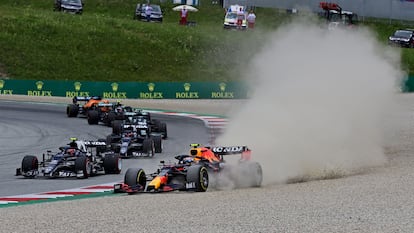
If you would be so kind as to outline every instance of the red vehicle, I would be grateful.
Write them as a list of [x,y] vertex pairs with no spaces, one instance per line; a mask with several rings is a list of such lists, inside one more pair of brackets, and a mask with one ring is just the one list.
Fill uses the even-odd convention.
[[127,194],[150,192],[164,192],[177,190],[203,192],[207,191],[210,183],[210,178],[225,173],[231,169],[232,165],[227,165],[223,155],[229,155],[240,154],[241,157],[238,163],[238,179],[244,182],[239,186],[260,187],[262,180],[262,169],[259,163],[251,161],[250,149],[245,146],[228,146],[204,147],[199,144],[191,144],[190,155],[179,155],[174,157],[178,162],[168,164],[162,161],[159,169],[155,172],[148,175],[140,168],[129,168],[126,172],[123,183],[114,184],[114,193],[129,193]]
[[320,15],[321,16],[325,18],[328,22],[333,24],[336,25],[340,25],[351,26],[357,24],[358,20],[358,15],[350,11],[343,10],[338,4],[330,2],[320,2],[318,6],[324,10]]

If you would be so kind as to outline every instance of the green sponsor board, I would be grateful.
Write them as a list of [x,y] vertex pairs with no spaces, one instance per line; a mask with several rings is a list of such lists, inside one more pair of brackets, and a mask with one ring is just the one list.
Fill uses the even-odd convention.
[[403,81],[402,87],[402,91],[405,92],[414,92],[414,76],[409,76],[408,78]]
[[152,83],[142,82],[101,82],[79,81],[34,80],[26,80],[0,79],[0,95],[17,95],[40,96],[57,96],[64,97],[87,96],[101,96],[105,98],[122,99],[127,98],[132,99],[136,98],[141,99],[243,99],[248,97],[248,88],[244,83],[238,82],[190,82],[186,83],[182,82],[156,82]]

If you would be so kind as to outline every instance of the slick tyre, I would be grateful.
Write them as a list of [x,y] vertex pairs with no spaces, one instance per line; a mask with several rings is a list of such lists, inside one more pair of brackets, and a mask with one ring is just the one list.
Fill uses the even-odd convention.
[[106,139],[106,143],[107,145],[111,145],[112,144],[120,141],[121,140],[121,136],[113,134],[109,134],[111,135],[108,135]]
[[122,169],[122,161],[118,154],[109,154],[105,156],[103,163],[105,174],[120,174]]
[[120,120],[114,120],[112,123],[112,133],[116,135],[120,135],[122,131],[122,121]]
[[84,156],[79,156],[81,157],[77,157],[75,161],[75,172],[78,173],[76,174],[81,173],[81,176],[77,176],[77,178],[82,178],[87,179],[90,175],[91,177],[91,168],[90,163],[88,158]]
[[73,104],[69,104],[68,106],[67,104],[66,113],[68,117],[75,117],[77,116],[79,111],[79,107],[77,105]]
[[154,140],[152,138],[148,138],[144,140],[143,142],[142,149],[144,154],[145,152],[148,156],[149,157],[153,157],[155,154],[155,149]]
[[168,137],[167,132],[167,127],[166,123],[162,122],[164,123],[160,123],[160,127],[159,130],[161,134],[162,132],[163,138],[164,139],[166,139]]
[[[25,173],[35,170],[37,171],[38,169],[38,160],[36,156],[28,155],[27,155],[22,159],[21,170],[24,174]],[[25,177],[34,177],[34,175],[25,175]]]
[[116,119],[116,114],[113,112],[109,112],[107,116],[107,118],[105,124],[106,126],[110,127],[112,126],[112,122]]
[[194,165],[189,167],[188,168],[186,176],[188,186],[190,187],[187,189],[192,190],[198,192],[206,192],[209,184],[209,177],[207,169],[203,166],[199,165]]
[[154,142],[155,152],[156,153],[162,153],[162,137],[160,136],[153,136],[152,138]]
[[238,168],[237,187],[240,188],[256,187],[260,187],[263,179],[262,168],[260,164],[256,162],[250,162],[252,161],[247,162],[241,162]]
[[99,122],[99,112],[96,110],[89,110],[88,112],[87,121],[88,119],[88,124],[95,125],[93,124],[98,124]]
[[143,169],[139,168],[128,168],[125,174],[124,179],[124,183],[130,186],[134,186],[138,184],[144,187],[142,188],[145,188],[146,184],[146,175]]

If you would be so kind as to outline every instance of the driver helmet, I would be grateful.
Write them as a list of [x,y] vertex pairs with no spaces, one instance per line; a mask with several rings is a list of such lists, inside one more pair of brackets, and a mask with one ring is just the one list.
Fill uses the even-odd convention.
[[71,156],[74,156],[75,154],[75,149],[71,148],[67,150],[67,154]]

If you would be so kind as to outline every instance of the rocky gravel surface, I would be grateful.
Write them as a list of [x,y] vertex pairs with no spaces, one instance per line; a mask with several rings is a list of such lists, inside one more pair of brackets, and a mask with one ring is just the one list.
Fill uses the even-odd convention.
[[[384,127],[387,133],[387,143],[383,146],[389,161],[383,166],[365,169],[356,174],[338,179],[318,180],[300,183],[280,184],[271,184],[260,188],[227,190],[210,190],[205,193],[174,193],[131,195],[116,195],[99,198],[37,204],[0,209],[1,232],[146,232],[342,232],[346,233],[355,232],[390,232],[414,232],[414,120],[413,116],[414,104],[414,94],[399,95],[400,106],[397,111],[389,112],[388,123]],[[182,111],[204,112],[214,114],[224,114],[237,103],[230,101],[216,102],[196,102],[175,103]],[[150,107],[173,109],[174,102],[163,101],[153,106],[149,100]],[[212,111],[217,106],[217,112]]]

